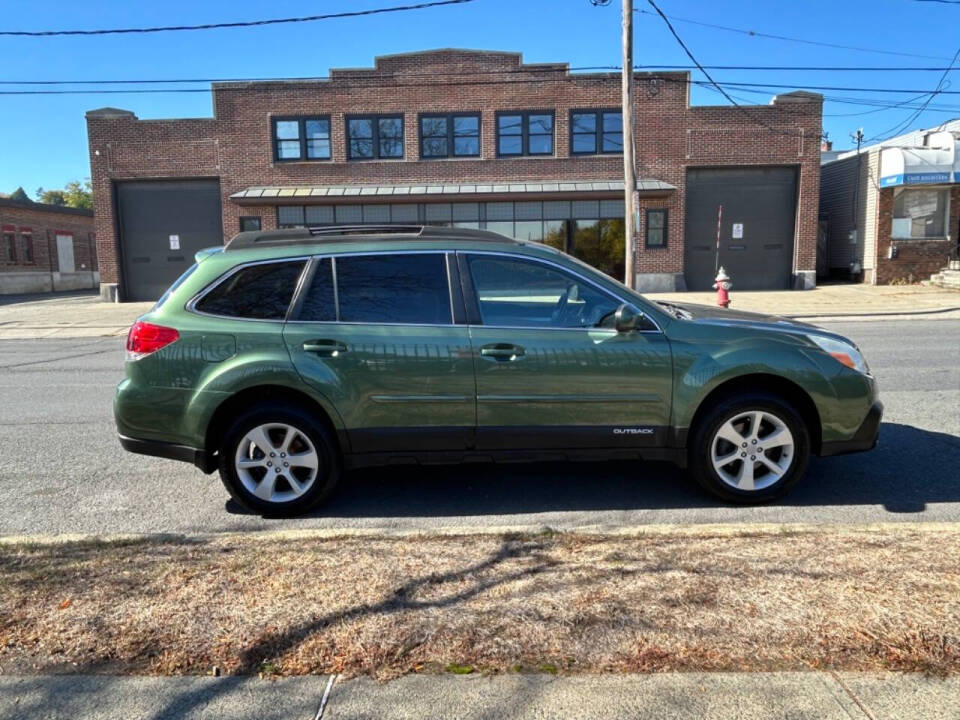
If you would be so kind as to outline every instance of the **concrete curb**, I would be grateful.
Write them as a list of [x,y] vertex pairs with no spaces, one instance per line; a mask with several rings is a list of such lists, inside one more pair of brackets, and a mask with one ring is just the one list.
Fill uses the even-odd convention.
[[561,676],[516,674],[492,676],[411,675],[383,684],[366,677],[332,683],[331,675],[272,679],[191,677],[37,676],[0,676],[0,720],[54,718],[113,720],[176,718],[186,719],[279,720],[289,718],[380,718],[384,720],[457,717],[468,720],[491,717],[522,720],[538,718],[609,718],[711,720],[717,719],[766,720],[789,718],[816,718],[820,720],[890,720],[904,718],[946,718],[960,693],[960,677],[937,679],[914,674],[830,672],[720,673],[661,673],[646,675]]
[[960,532],[960,522],[923,522],[905,521],[862,524],[830,525],[799,523],[761,523],[745,525],[737,523],[625,525],[619,526],[590,525],[570,530],[557,530],[545,525],[475,526],[451,526],[417,530],[366,528],[324,528],[208,533],[129,533],[107,534],[11,535],[0,537],[0,547],[21,545],[52,546],[85,543],[105,543],[204,541],[262,542],[266,541],[328,539],[366,537],[402,539],[513,535],[524,536],[546,534],[633,537],[660,537],[745,536],[779,534],[786,536],[807,533],[863,532],[886,533],[904,530],[925,533]]

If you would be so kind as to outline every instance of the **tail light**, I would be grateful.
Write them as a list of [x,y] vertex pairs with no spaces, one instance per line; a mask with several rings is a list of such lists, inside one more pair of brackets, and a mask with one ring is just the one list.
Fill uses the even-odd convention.
[[179,333],[175,329],[138,320],[130,329],[127,337],[126,348],[126,357],[128,361],[136,361],[174,342],[179,339]]

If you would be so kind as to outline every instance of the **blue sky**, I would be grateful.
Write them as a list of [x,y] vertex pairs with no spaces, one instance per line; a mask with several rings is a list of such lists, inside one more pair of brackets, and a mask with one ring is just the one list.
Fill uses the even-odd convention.
[[[457,47],[520,51],[528,62],[569,62],[571,66],[620,65],[620,0],[596,8],[587,0],[477,0],[463,5],[367,17],[258,28],[116,36],[32,38],[0,37],[0,81],[293,76],[326,75],[330,67],[370,66],[375,55],[443,47]],[[945,67],[960,45],[960,6],[912,0],[847,0],[687,2],[662,0],[659,4],[667,14],[699,22],[818,41],[936,57],[909,57],[827,48],[741,34],[675,21],[676,30],[703,64]],[[88,175],[84,111],[107,105],[130,109],[142,118],[210,116],[210,95],[203,94],[0,96],[0,192],[10,192],[20,184],[32,195],[37,187],[55,188]],[[4,0],[0,30],[78,29],[202,23],[284,17],[405,4],[404,0],[276,0],[270,3],[235,0],[140,2]],[[716,80],[786,84],[797,88],[818,85],[877,88],[934,89],[941,74],[936,72],[757,72],[715,70]],[[874,108],[828,101],[823,125],[837,147],[850,147],[850,133],[861,125],[868,137],[890,129],[913,112],[902,107],[853,116]],[[688,60],[659,18],[639,14],[635,28],[637,65],[688,64]],[[956,108],[948,112],[926,112],[909,127],[930,127],[960,114],[960,95],[935,97],[932,105]],[[860,92],[824,91],[829,96],[901,101],[910,96]],[[718,104],[726,101],[710,89],[694,88],[694,104]],[[749,94],[740,89],[734,94],[765,104],[772,93]],[[960,72],[952,72],[947,90],[960,90]],[[644,0],[634,0],[637,8],[650,9]]]

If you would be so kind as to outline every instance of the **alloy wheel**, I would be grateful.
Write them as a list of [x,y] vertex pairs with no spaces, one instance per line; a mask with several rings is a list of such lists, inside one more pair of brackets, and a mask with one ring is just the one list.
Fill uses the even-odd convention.
[[320,468],[320,457],[314,444],[306,433],[291,425],[283,423],[270,423],[256,426],[245,434],[237,446],[234,463],[237,476],[247,491],[260,500],[273,503],[289,502],[302,496],[313,486]]
[[783,420],[769,411],[751,410],[738,413],[723,423],[715,433],[710,445],[711,461],[714,469],[723,482],[734,489],[747,492],[763,490],[773,485],[787,473],[794,461],[795,453],[793,434]]

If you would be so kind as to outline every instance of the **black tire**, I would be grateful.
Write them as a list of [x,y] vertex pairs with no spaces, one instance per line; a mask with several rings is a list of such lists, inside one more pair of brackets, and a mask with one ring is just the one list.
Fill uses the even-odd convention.
[[[802,417],[790,404],[774,394],[755,392],[741,394],[723,399],[708,409],[693,428],[688,449],[688,461],[691,474],[704,489],[725,500],[741,504],[761,503],[780,497],[805,475],[809,463],[810,447],[809,431]],[[781,421],[791,433],[794,447],[789,452],[785,448],[766,450],[767,456],[786,465],[782,476],[764,487],[751,490],[738,489],[723,479],[713,464],[713,442],[716,434],[728,421],[753,411],[768,413]],[[745,459],[734,458],[723,470],[730,476],[754,455],[750,455],[752,439],[742,438],[749,446],[735,449],[746,451]],[[751,464],[764,474],[754,482],[759,486],[764,477],[769,482],[775,476],[759,461]],[[718,440],[718,447],[733,448],[733,444]],[[765,419],[761,424],[762,428],[769,429],[769,425]],[[726,452],[717,452],[722,456],[726,456]],[[759,441],[762,450],[762,437]]]
[[[243,413],[231,424],[224,435],[219,452],[219,471],[222,482],[233,499],[248,509],[267,516],[285,517],[302,514],[327,499],[336,487],[341,471],[341,464],[337,447],[328,430],[305,410],[293,404],[276,402],[258,405]],[[248,433],[261,425],[281,424],[290,426],[311,441],[319,461],[316,474],[308,488],[299,496],[288,500],[268,501],[254,495],[241,478],[235,464],[238,447]],[[293,493],[293,488],[284,475],[278,475],[274,482],[282,489],[284,482],[289,495]],[[301,436],[293,441],[304,447],[308,447]],[[301,469],[299,480],[305,482]],[[281,469],[276,469],[280,473],[286,473]]]

